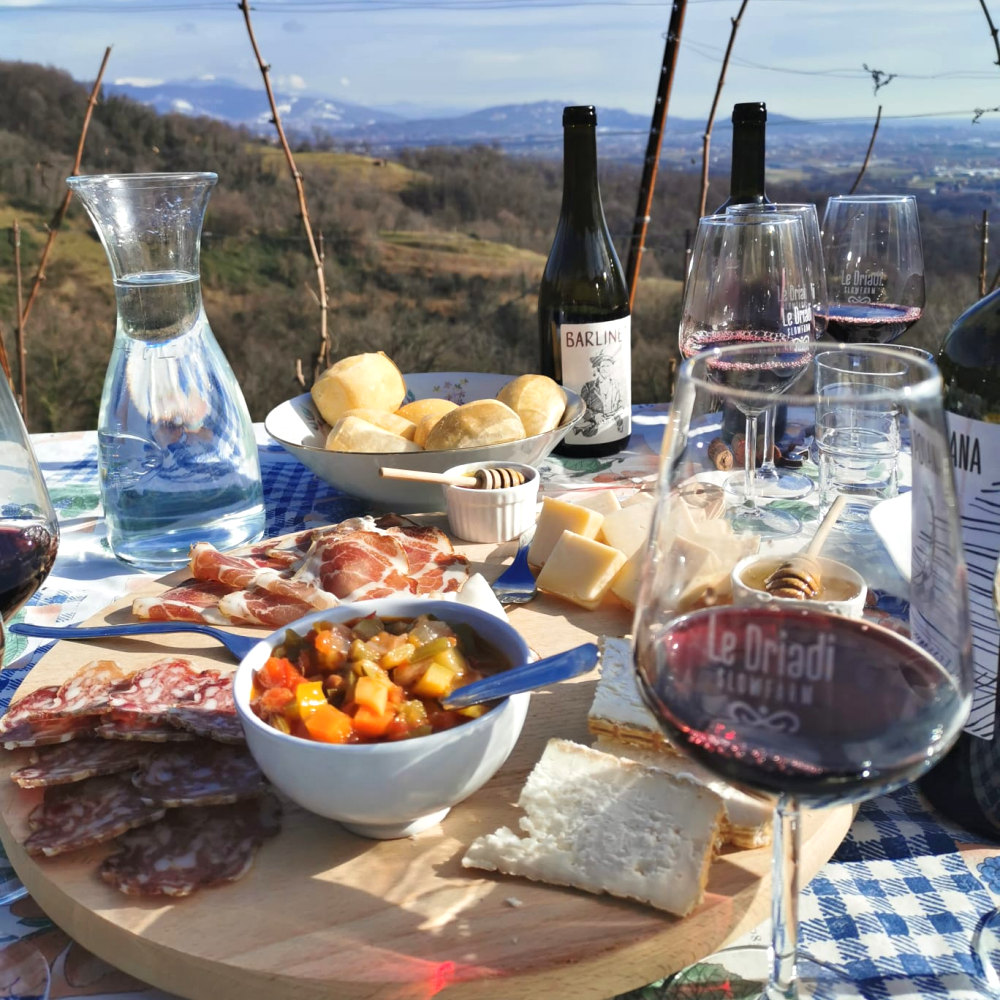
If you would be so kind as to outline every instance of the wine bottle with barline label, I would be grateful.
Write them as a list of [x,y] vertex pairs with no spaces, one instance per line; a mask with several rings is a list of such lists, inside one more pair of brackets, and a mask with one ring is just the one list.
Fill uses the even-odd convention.
[[968,590],[976,689],[967,728],[946,758],[920,780],[920,788],[937,808],[969,830],[1000,840],[1000,715],[997,692],[1000,663],[1000,628],[996,598],[996,580],[1000,550],[1000,291],[996,291],[971,307],[957,319],[945,339],[937,358],[944,382],[944,398],[955,487],[961,517],[962,537],[968,572]]
[[564,146],[564,174],[561,213],[539,288],[538,309],[542,372],[581,395],[587,407],[583,417],[569,432],[557,452],[574,458],[611,455],[626,446],[631,432],[631,319],[628,288],[605,217],[598,181],[596,135],[597,116],[594,106],[570,106],[563,110]]

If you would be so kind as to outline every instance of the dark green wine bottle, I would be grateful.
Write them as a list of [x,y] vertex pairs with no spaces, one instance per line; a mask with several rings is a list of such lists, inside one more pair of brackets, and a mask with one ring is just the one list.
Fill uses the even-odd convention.
[[561,213],[540,285],[538,307],[542,372],[582,396],[587,411],[558,448],[559,453],[574,457],[602,456],[615,453],[627,444],[631,430],[631,323],[628,287],[606,223],[598,184],[596,141],[596,110],[591,106],[564,108],[564,174]]
[[715,212],[723,212],[728,207],[738,205],[771,205],[765,193],[765,134],[767,115],[764,102],[747,102],[734,105],[732,116],[733,129],[730,192],[729,196]]
[[1000,663],[1000,635],[994,603],[994,583],[1000,551],[1000,290],[976,303],[958,318],[948,333],[937,358],[944,382],[944,403],[968,575],[968,596],[973,635],[973,654],[977,688],[967,728],[945,759],[920,780],[920,788],[937,808],[969,830],[1000,840],[1000,716],[996,688]]

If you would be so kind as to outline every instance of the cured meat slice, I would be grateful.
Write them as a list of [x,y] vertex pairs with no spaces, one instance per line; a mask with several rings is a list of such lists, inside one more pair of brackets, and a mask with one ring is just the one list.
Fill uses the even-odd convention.
[[236,591],[226,594],[219,602],[219,612],[231,621],[262,625],[276,628],[290,623],[315,609],[310,605],[299,600],[280,596],[259,588],[251,588],[246,590]]
[[265,838],[277,834],[280,829],[280,808],[270,795],[228,806],[189,807],[172,810],[161,821],[125,833],[118,838],[116,851],[105,860],[100,870],[101,878],[127,895],[182,897],[200,888],[237,880],[250,869],[257,849]]
[[412,592],[416,589],[408,575],[409,565],[405,550],[397,537],[378,530],[356,530],[323,537],[316,542],[316,550],[310,558],[318,563],[318,572],[322,587],[342,600],[356,600]]
[[138,598],[133,601],[132,614],[139,619],[162,621],[191,621],[214,625],[228,625],[232,621],[218,610],[219,599],[231,591],[229,587],[217,581],[189,580],[157,596]]
[[132,784],[129,775],[116,775],[93,777],[77,783],[46,788],[42,802],[30,814],[28,822],[31,832],[23,843],[29,854],[53,856],[105,842],[134,827],[157,820],[165,814],[165,808],[144,801]]
[[433,526],[394,526],[386,529],[388,533],[398,538],[406,553],[408,562],[408,575],[415,584],[415,593],[422,595],[436,594],[458,591],[468,577],[468,561],[466,557],[455,552],[451,543],[443,531]]
[[49,718],[26,719],[7,730],[1,737],[4,748],[10,750],[18,748],[42,746],[63,743],[94,732],[96,719],[88,716],[63,718],[54,716]]
[[104,714],[110,711],[109,697],[112,689],[126,679],[127,675],[113,660],[97,660],[87,664],[81,668],[61,686],[59,693],[61,701],[59,713],[63,717],[73,717]]
[[260,795],[266,790],[266,780],[246,748],[199,742],[162,751],[150,757],[144,767],[132,775],[132,783],[143,799],[167,807],[225,804]]
[[109,703],[116,720],[121,720],[130,715],[157,719],[173,705],[195,694],[205,682],[204,674],[217,677],[222,676],[217,671],[201,672],[194,669],[188,660],[181,658],[164,658],[129,676],[127,684],[111,692],[109,696]]
[[236,711],[231,677],[224,676],[217,679],[211,678],[193,695],[182,703],[172,706],[166,714],[166,720],[172,724],[195,735],[230,744],[241,744],[245,742],[243,728]]
[[58,715],[61,706],[60,685],[48,685],[34,690],[13,703],[0,721],[0,735],[5,734],[18,726],[34,720],[48,718]]
[[162,743],[167,742],[184,742],[194,738],[192,733],[179,728],[163,720],[131,713],[123,713],[120,717],[113,713],[110,717],[103,717],[93,731],[95,736],[107,740],[121,740]]
[[149,752],[147,747],[117,745],[101,740],[77,740],[59,745],[44,748],[33,755],[32,763],[16,770],[10,776],[22,788],[42,787],[77,782],[91,777],[133,770],[144,761]]

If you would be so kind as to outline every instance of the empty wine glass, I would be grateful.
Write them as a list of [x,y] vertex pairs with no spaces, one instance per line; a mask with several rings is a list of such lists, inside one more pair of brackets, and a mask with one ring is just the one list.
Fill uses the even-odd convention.
[[[758,532],[795,533],[799,521],[786,511],[770,510],[758,503],[757,483],[758,447],[758,420],[797,373],[796,359],[814,338],[815,321],[802,218],[769,210],[740,210],[701,219],[696,233],[682,307],[679,340],[680,353],[687,359],[706,349],[731,344],[770,343],[780,345],[780,351],[760,355],[760,363],[751,366],[743,361],[725,373],[726,384],[764,390],[769,397],[759,409],[748,409],[744,403],[752,399],[756,407],[762,396],[733,399],[733,412],[743,415],[743,503],[730,514]],[[720,435],[738,458],[740,451],[734,428],[727,424]]]
[[916,200],[912,195],[832,196],[828,201],[822,224],[822,231],[829,301],[825,314],[827,332],[836,340],[849,343],[886,343],[896,340],[921,317],[925,300],[924,268]]
[[[799,499],[809,494],[814,487],[813,479],[804,474],[775,466],[774,455],[776,415],[785,411],[780,405],[768,408],[763,415],[760,428],[762,461],[756,472],[757,495],[763,499]],[[821,232],[816,207],[813,203],[783,203],[774,203],[774,211],[798,216],[803,223],[809,288],[815,316],[815,339],[821,338],[826,327],[825,312],[827,301],[827,289]],[[735,476],[727,480],[726,488],[740,494],[743,489],[742,477]],[[746,206],[736,206],[727,210],[731,212],[746,211]]]
[[[6,623],[38,589],[48,574],[54,561],[58,544],[58,530],[56,517],[24,424],[7,381],[0,376],[0,481],[3,485],[3,493],[0,497],[0,618]],[[0,623],[0,664],[4,646],[3,627]]]
[[[643,695],[673,745],[719,777],[776,804],[770,946],[740,954],[740,969],[756,968],[764,1000],[859,995],[849,976],[801,957],[796,943],[802,806],[817,808],[860,801],[910,782],[942,757],[957,737],[972,703],[971,648],[964,566],[937,367],[916,353],[906,358],[906,385],[884,389],[884,402],[898,407],[902,446],[909,454],[912,518],[909,577],[868,537],[844,529],[836,520],[805,519],[797,537],[757,534],[738,521],[712,520],[710,510],[690,503],[718,474],[708,454],[721,429],[726,405],[757,412],[772,400],[771,383],[747,384],[729,378],[728,372],[780,370],[788,361],[787,347],[777,342],[711,349],[682,363],[662,447],[656,511],[633,624],[636,669]],[[824,405],[826,388],[815,380],[815,360],[829,345],[811,344],[795,356],[798,376],[782,398],[792,420],[810,422]],[[862,618],[866,587],[877,586],[909,608],[909,619],[891,630]],[[868,364],[900,360],[892,348],[865,345],[843,348]],[[667,996],[717,995],[702,978],[695,986],[680,973]],[[872,405],[868,391],[854,401],[860,406]],[[837,404],[851,405],[850,393],[838,393]],[[818,516],[818,491],[808,498]],[[803,552],[815,537],[820,551]]]

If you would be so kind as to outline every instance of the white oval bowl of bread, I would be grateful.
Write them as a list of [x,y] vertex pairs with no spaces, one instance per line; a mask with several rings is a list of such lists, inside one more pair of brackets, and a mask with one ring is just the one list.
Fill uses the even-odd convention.
[[346,604],[308,614],[261,640],[241,662],[234,677],[234,699],[250,751],[261,770],[279,791],[308,811],[337,821],[356,834],[377,839],[404,838],[440,822],[452,807],[480,789],[505,762],[521,734],[531,693],[516,694],[495,704],[479,716],[454,727],[394,741],[344,744],[318,742],[280,731],[258,716],[250,705],[255,674],[285,641],[288,629],[304,637],[317,622],[345,623],[374,614],[384,619],[406,619],[429,614],[453,626],[467,626],[514,666],[527,662],[531,656],[527,643],[506,619],[467,604],[417,597],[391,597]]
[[[269,435],[326,482],[345,493],[371,502],[375,506],[400,512],[445,510],[444,495],[441,485],[380,477],[383,466],[440,474],[455,466],[479,463],[536,465],[560,443],[569,429],[582,418],[586,407],[578,394],[565,389],[566,407],[556,427],[514,440],[457,447],[421,448],[388,426],[371,430],[372,419],[381,419],[387,426],[397,414],[358,414],[359,407],[337,421],[338,432],[347,446],[374,450],[331,450],[326,445],[335,429],[321,415],[310,392],[276,406],[266,417],[265,427]],[[496,398],[503,388],[521,377],[495,373],[435,372],[404,374],[406,395],[401,410],[417,428],[430,422],[438,437],[429,444],[462,443],[494,430],[507,407]],[[457,417],[434,410],[434,399],[469,408]],[[531,417],[526,415],[524,424],[531,429]],[[531,407],[531,400],[524,400],[524,407]],[[433,411],[430,417],[422,410]]]

